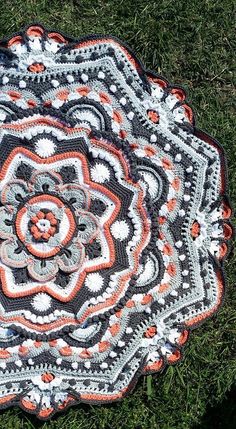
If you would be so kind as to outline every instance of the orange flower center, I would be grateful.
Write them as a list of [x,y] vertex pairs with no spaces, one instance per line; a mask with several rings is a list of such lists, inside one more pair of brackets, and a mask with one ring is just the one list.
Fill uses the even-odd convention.
[[200,226],[198,222],[196,221],[194,221],[191,228],[191,233],[192,237],[197,238],[200,234]]
[[158,123],[159,119],[159,116],[157,112],[153,110],[148,110],[147,114],[150,120],[154,123]]
[[45,213],[44,211],[40,210],[37,214],[30,219],[30,220],[33,225],[30,226],[30,229],[31,233],[35,240],[43,240],[41,239],[48,241],[51,237],[55,235],[58,222],[53,213],[49,211],[49,212]]
[[43,63],[35,63],[31,64],[28,68],[28,70],[34,73],[37,73],[45,70],[45,67]]
[[157,330],[156,326],[150,326],[145,332],[145,337],[150,338],[156,335],[157,331]]
[[53,374],[49,373],[45,373],[41,375],[41,378],[44,383],[50,383],[55,377]]

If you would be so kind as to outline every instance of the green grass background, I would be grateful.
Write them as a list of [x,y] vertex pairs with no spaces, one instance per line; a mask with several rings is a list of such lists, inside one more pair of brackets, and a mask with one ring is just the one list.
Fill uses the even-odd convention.
[[[234,207],[236,200],[236,152],[234,112],[235,102],[234,61],[235,45],[234,22],[235,16],[234,1],[179,0],[102,0],[98,1],[86,0],[74,1],[44,0],[5,0],[0,7],[0,37],[11,34],[31,22],[36,20],[55,29],[61,30],[76,37],[90,33],[103,33],[115,35],[124,40],[135,51],[146,67],[159,72],[171,82],[182,85],[187,89],[188,99],[195,112],[197,126],[207,131],[221,142],[226,151],[229,170],[229,193]],[[43,423],[15,407],[1,413],[0,429],[28,429],[32,428],[55,429],[236,429],[236,411],[234,403],[236,372],[235,347],[236,337],[235,288],[236,270],[235,257],[231,256],[225,265],[228,279],[228,287],[224,305],[218,314],[193,333],[185,350],[185,356],[182,362],[176,366],[168,368],[161,374],[141,378],[132,394],[120,403],[98,406],[80,405],[70,408],[65,414],[55,416],[50,422]]]

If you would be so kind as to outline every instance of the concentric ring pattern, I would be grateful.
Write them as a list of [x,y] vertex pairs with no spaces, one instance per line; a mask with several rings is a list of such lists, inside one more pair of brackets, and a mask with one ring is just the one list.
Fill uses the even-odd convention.
[[188,339],[190,330],[215,313],[222,301],[224,290],[223,262],[229,251],[229,244],[233,231],[230,219],[232,210],[227,197],[227,172],[223,149],[212,137],[195,127],[192,111],[186,102],[184,89],[169,84],[163,77],[147,71],[127,46],[114,37],[94,35],[78,40],[34,23],[0,43],[0,337],[0,407],[17,404],[42,419],[46,419],[69,405],[81,402],[99,403],[119,400],[133,389],[140,375],[158,371],[168,364],[173,364],[181,358],[181,349]]

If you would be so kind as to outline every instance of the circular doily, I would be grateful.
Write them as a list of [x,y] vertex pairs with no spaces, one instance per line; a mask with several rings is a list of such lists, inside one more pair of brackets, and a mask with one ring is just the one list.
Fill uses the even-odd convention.
[[227,182],[226,162],[223,150],[217,141],[195,126],[192,110],[185,100],[186,95],[183,88],[171,85],[161,76],[145,70],[142,64],[125,44],[112,36],[91,35],[79,40],[34,23],[0,43],[0,283],[0,407],[16,404],[45,420],[55,412],[78,402],[102,403],[120,400],[133,389],[140,375],[159,371],[181,359],[182,349],[192,329],[216,312],[224,295],[224,279],[223,262],[229,251],[229,242],[233,232],[230,220],[232,210],[226,194]]

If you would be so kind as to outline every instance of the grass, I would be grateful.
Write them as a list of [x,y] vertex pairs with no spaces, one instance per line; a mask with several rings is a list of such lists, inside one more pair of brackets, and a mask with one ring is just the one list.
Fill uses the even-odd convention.
[[[236,150],[233,108],[236,100],[235,94],[233,62],[234,54],[234,2],[230,0],[219,1],[195,0],[162,0],[156,1],[148,0],[86,0],[61,2],[57,0],[44,1],[40,0],[6,0],[1,4],[0,23],[0,37],[11,34],[32,21],[40,21],[44,24],[77,37],[89,33],[105,33],[118,36],[129,44],[142,60],[146,67],[157,71],[174,83],[183,85],[187,90],[188,98],[196,113],[196,125],[207,131],[222,143],[227,155],[229,171],[229,193],[234,206],[236,201]],[[233,429],[236,425],[236,411],[232,396],[236,388],[236,367],[235,352],[236,332],[235,315],[236,293],[235,289],[236,267],[236,260],[233,254],[226,264],[228,287],[225,302],[218,314],[193,333],[189,343],[186,347],[184,360],[176,366],[167,368],[164,373],[146,377],[140,379],[133,394],[119,403],[102,406],[79,405],[70,409],[63,415],[58,415],[49,422],[43,423],[16,408],[1,412],[0,429],[29,429],[33,428],[50,429],[201,429]]]

